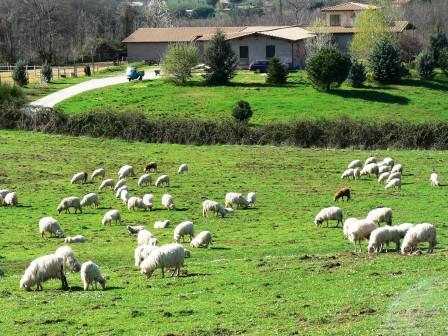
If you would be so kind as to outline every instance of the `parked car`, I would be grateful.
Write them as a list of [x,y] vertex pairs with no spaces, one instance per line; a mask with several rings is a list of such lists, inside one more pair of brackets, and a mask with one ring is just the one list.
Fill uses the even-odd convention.
[[126,74],[128,81],[135,80],[135,79],[142,80],[143,77],[145,73],[143,72],[145,71],[137,71],[136,67],[128,67],[126,70]]
[[249,65],[249,69],[250,71],[261,72],[267,72],[268,69],[270,65],[270,61],[268,60],[255,60],[257,61],[253,62]]

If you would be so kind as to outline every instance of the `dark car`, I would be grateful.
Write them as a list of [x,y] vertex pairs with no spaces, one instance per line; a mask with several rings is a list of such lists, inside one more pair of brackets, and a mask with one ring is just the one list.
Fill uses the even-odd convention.
[[266,60],[256,60],[256,61],[250,64],[249,66],[249,70],[252,71],[267,72],[268,69],[270,65],[270,61]]

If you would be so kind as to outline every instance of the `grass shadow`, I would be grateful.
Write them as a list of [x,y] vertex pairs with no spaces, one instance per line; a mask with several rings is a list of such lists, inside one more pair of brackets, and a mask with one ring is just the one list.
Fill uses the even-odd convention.
[[409,79],[405,79],[400,82],[400,85],[411,87],[411,86],[416,87],[425,88],[433,90],[444,91],[448,91],[448,83],[445,82],[441,80],[435,80],[429,81],[414,79],[413,80]]
[[359,99],[373,102],[377,102],[391,104],[407,105],[410,101],[408,98],[400,96],[394,95],[384,92],[374,91],[368,90],[364,90],[334,90],[329,92],[329,93],[342,98],[353,99]]

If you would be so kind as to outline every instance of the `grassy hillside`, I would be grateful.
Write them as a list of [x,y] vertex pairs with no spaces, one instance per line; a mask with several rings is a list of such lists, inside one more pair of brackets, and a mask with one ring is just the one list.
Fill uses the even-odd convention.
[[[73,138],[29,133],[0,131],[0,187],[18,191],[20,206],[15,208],[0,207],[0,266],[7,274],[1,279],[1,328],[3,334],[57,335],[63,334],[140,335],[229,335],[233,334],[288,335],[311,334],[315,335],[442,334],[446,333],[447,265],[447,188],[431,189],[428,181],[431,170],[436,168],[443,182],[448,173],[446,166],[448,152],[404,151],[373,152],[330,150],[304,150],[286,147],[264,147],[155,145],[84,138]],[[347,216],[363,217],[373,207],[385,205],[394,208],[394,223],[429,221],[437,226],[439,244],[433,255],[409,257],[391,253],[374,256],[351,254],[353,247],[344,239],[340,228],[314,228],[313,219],[319,208],[333,204],[332,194],[341,186],[351,186],[354,201],[340,204]],[[148,281],[133,266],[133,251],[136,245],[136,238],[128,235],[125,228],[116,225],[104,227],[100,224],[103,214],[110,208],[120,209],[126,224],[148,226],[162,244],[171,242],[173,228],[157,230],[151,228],[155,220],[170,219],[174,225],[183,220],[194,220],[197,231],[210,230],[216,241],[211,249],[192,250],[192,258],[188,259],[181,278],[161,278],[159,270]],[[89,242],[72,246],[81,261],[93,260],[110,278],[106,291],[82,291],[79,274],[70,274],[67,279],[72,290],[65,292],[59,289],[60,281],[45,282],[43,292],[26,292],[19,289],[19,280],[31,260],[41,255],[51,253],[64,242],[55,238],[40,239],[37,226],[39,218],[48,214],[59,220],[67,235],[84,234]],[[115,178],[119,165],[130,163],[140,172],[144,164],[153,160],[159,163],[161,173],[171,174],[172,187],[157,190],[153,187],[137,188],[136,179],[128,180],[131,194],[155,193],[156,211],[129,213],[110,191],[99,194],[101,205],[100,209],[86,209],[81,215],[57,214],[56,207],[62,197],[96,191],[100,182],[70,186],[70,178],[76,172],[104,166],[108,177]],[[391,156],[405,165],[403,190],[387,192],[372,179],[365,178],[359,181],[343,181],[338,178],[348,162],[356,158],[363,159],[370,155]],[[258,200],[255,209],[239,210],[230,218],[201,218],[201,196],[222,201],[227,191],[257,191]],[[160,198],[165,191],[174,195],[178,210],[173,212],[160,209]],[[175,174],[178,164],[186,162],[190,167],[189,173],[180,177]]]
[[292,74],[286,86],[272,86],[264,84],[265,77],[248,73],[241,73],[235,77],[231,87],[207,87],[197,80],[187,87],[177,87],[159,80],[148,82],[134,82],[89,92],[72,98],[59,105],[64,111],[71,114],[101,108],[121,111],[128,110],[139,110],[151,117],[157,118],[169,116],[206,119],[229,118],[232,107],[240,98],[249,101],[254,111],[253,123],[262,124],[274,121],[286,121],[299,118],[336,118],[342,115],[347,115],[354,118],[365,118],[369,120],[408,120],[416,122],[441,121],[448,121],[448,101],[446,97],[448,90],[448,77],[440,75],[434,81],[404,80],[401,85],[379,87],[369,86],[359,89],[355,89],[345,86],[330,93],[317,92],[309,83],[303,73]]

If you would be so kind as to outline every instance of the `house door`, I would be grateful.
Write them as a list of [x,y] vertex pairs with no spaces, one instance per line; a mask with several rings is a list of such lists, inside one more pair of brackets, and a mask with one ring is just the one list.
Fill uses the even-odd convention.
[[240,46],[239,49],[239,65],[242,67],[248,66],[249,64],[249,51],[248,46]]

